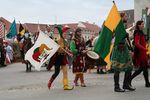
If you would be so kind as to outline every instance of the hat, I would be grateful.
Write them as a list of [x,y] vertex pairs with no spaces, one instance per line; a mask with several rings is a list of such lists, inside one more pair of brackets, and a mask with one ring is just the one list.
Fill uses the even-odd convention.
[[75,32],[75,33],[83,31],[79,28],[77,28]]

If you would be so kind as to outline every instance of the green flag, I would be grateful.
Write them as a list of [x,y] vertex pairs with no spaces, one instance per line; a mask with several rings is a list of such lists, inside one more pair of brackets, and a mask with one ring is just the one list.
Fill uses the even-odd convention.
[[14,20],[10,27],[9,31],[6,36],[8,37],[6,38],[10,38],[10,39],[16,36],[17,35],[17,31],[16,24],[15,20]]
[[125,37],[126,33],[124,26],[119,13],[117,8],[115,4],[115,2],[105,22],[104,23],[103,29],[102,30],[95,45],[94,50],[95,52],[99,54],[101,58],[105,59],[105,57],[109,54],[110,50],[111,43],[112,37],[114,34],[115,32],[115,41],[114,45],[116,45]]

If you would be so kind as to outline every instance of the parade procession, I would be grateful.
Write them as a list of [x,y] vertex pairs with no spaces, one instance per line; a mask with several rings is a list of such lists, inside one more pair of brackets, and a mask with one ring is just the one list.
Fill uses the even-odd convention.
[[[20,16],[14,14],[10,15],[13,19],[12,23],[8,21],[9,17],[0,10],[1,14],[0,15],[0,80],[0,96],[1,100],[43,100],[53,99],[56,100],[66,100],[70,99],[75,100],[98,100],[96,99],[105,100],[142,100],[140,99],[149,100],[150,98],[150,83],[149,79],[150,57],[150,0],[128,0],[130,1],[122,0],[106,1],[94,0],[92,1],[88,0],[84,2],[80,0],[74,0],[63,3],[62,1],[59,3],[55,1],[46,1],[52,3],[50,9],[48,4],[41,0],[33,1],[35,0],[27,1],[31,3],[27,8],[23,8],[21,2],[17,0],[19,2],[13,2],[9,3],[5,1],[8,5],[15,4],[22,9],[24,9],[25,13],[33,19],[33,15],[39,21],[35,22],[29,22],[30,19],[24,14],[25,21],[21,20]],[[43,14],[47,12],[45,19],[51,15],[51,12],[54,17],[54,22],[47,22],[47,24],[43,24],[40,14]],[[72,22],[61,22],[61,18],[63,20],[65,15],[67,15],[67,20]],[[88,18],[96,22],[92,23],[83,20],[88,20]],[[98,23],[94,20],[94,16],[98,16]],[[99,10],[97,15],[92,11],[100,9]],[[30,9],[34,10],[30,16]],[[63,5],[69,5],[69,9]],[[84,4],[80,6],[79,2]],[[57,14],[60,8],[59,16]],[[36,14],[37,10],[39,10],[37,16]],[[35,7],[39,4],[39,8]],[[54,7],[55,9],[48,11]],[[46,8],[42,12],[42,8]],[[83,13],[83,9],[87,9]],[[73,22],[78,20],[80,22]],[[11,5],[9,10],[11,11]],[[76,6],[75,9],[72,7]],[[16,4],[21,4],[20,6]]]

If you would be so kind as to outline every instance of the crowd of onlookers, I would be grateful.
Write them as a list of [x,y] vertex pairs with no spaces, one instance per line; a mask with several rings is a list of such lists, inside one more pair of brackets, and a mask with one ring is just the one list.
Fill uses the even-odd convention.
[[20,61],[20,54],[19,45],[17,43],[7,40],[3,40],[5,39],[0,38],[0,67],[4,67],[9,64],[17,61]]
[[12,62],[13,62],[14,58],[13,59],[13,54],[14,52],[12,47],[9,43],[5,41],[4,43],[4,41],[1,37],[0,39],[0,66],[3,67],[7,65],[5,64],[8,64]]

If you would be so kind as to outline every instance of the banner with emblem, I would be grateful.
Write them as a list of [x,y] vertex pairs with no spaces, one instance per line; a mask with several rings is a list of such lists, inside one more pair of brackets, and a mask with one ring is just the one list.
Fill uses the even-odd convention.
[[36,70],[40,71],[40,69],[43,63],[44,63],[49,59],[55,54],[59,47],[59,45],[50,38],[49,37],[49,36],[44,33],[40,31],[39,35],[36,42],[35,43],[32,48],[29,49],[25,55],[25,60],[27,60],[34,66]]

